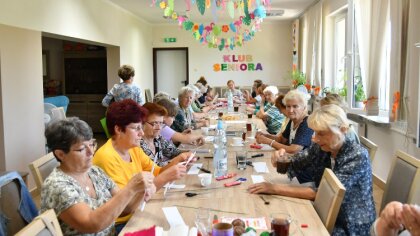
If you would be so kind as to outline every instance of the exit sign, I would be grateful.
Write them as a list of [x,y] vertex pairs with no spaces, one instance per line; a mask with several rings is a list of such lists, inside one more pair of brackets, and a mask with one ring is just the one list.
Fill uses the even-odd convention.
[[176,42],[176,38],[168,37],[166,38],[164,38],[164,42],[167,43],[172,43]]

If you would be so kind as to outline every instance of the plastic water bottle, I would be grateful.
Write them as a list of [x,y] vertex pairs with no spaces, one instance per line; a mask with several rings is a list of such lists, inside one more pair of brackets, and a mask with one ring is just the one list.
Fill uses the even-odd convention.
[[233,95],[231,90],[229,89],[227,93],[227,100],[228,108],[228,112],[232,112],[234,111],[233,102]]
[[214,172],[214,176],[217,177],[222,176],[227,174],[227,155],[226,142],[226,138],[225,133],[223,129],[223,124],[221,119],[219,119],[217,123],[217,132],[214,138],[214,155],[213,160]]

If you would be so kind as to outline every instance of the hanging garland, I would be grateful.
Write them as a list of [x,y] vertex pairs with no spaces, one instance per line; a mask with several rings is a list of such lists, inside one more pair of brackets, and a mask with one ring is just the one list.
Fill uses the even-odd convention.
[[[186,6],[186,11],[189,12],[191,8],[191,4],[196,4],[197,8],[201,15],[205,14],[206,9],[211,8],[213,16],[214,22],[206,25],[192,21],[186,16],[174,11],[174,0],[153,0],[152,5],[160,7],[164,12],[164,17],[178,22],[178,25],[185,30],[192,32],[192,35],[196,40],[210,48],[217,48],[221,51],[224,49],[229,49],[233,50],[236,47],[241,47],[243,43],[252,40],[256,32],[260,30],[260,25],[266,16],[266,11],[265,6],[269,6],[270,0],[185,0]],[[234,18],[235,11],[243,11],[243,15],[239,16],[239,19],[226,24],[218,25],[220,24],[213,23],[217,21],[217,12],[223,11],[227,11],[230,17]],[[249,12],[249,6],[253,6],[254,9],[252,13]]]

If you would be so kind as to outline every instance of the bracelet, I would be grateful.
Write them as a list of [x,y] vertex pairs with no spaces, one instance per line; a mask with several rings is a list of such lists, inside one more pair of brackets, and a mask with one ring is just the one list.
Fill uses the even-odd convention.
[[272,140],[270,144],[271,148],[272,146],[275,141],[276,140]]

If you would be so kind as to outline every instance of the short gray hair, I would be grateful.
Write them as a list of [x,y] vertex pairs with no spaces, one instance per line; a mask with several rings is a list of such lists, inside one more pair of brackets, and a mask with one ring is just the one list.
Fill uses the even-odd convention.
[[290,100],[297,100],[303,105],[306,107],[308,102],[306,94],[295,89],[294,90],[290,90],[285,96],[283,99],[283,104],[286,104]]
[[70,117],[65,119],[52,122],[47,125],[45,132],[45,136],[47,141],[47,145],[51,152],[58,149],[62,150],[66,153],[70,152],[70,147],[74,144],[80,142],[91,140],[93,136],[92,130],[89,126],[85,121],[81,120],[77,117]]
[[166,98],[164,99],[168,99],[171,100],[171,96],[168,93],[160,91],[161,92],[156,93],[154,97],[153,98],[153,102],[155,103],[160,100]]
[[319,131],[328,131],[330,130],[335,133],[339,133],[341,128],[345,128],[345,130],[348,130],[350,126],[350,122],[347,118],[346,114],[342,108],[334,104],[329,104],[331,105],[326,105],[321,107],[313,112],[308,118],[308,125],[311,129]]
[[267,92],[271,92],[275,97],[278,93],[278,88],[275,86],[270,86],[266,87],[263,91],[263,93]]
[[178,94],[178,98],[179,100],[183,97],[189,93],[192,93],[194,97],[195,93],[195,89],[194,89],[189,86],[184,86],[186,87],[182,87],[179,92]]

